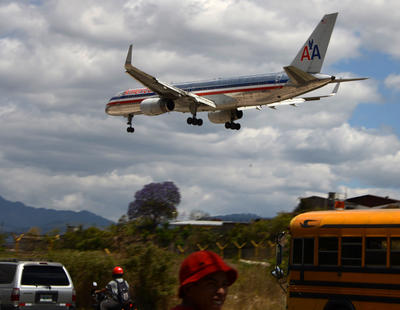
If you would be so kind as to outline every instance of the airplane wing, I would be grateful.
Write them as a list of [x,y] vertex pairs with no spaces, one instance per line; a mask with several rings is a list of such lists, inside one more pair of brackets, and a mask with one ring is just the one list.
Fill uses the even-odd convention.
[[132,54],[132,45],[130,45],[125,64],[126,73],[154,92],[158,94],[160,97],[174,100],[178,99],[182,99],[189,104],[193,103],[198,105],[201,104],[207,105],[215,108],[216,106],[213,101],[190,92],[185,91],[179,88],[173,86],[161,81],[154,77],[146,73],[135,67],[131,64]]
[[[339,88],[340,82],[337,82],[333,90],[330,94],[326,95],[317,96],[305,97],[299,97],[280,101],[274,102],[267,104],[267,107],[274,109],[278,106],[287,105],[297,106],[297,104],[302,103],[308,101],[314,101],[319,100],[322,98],[331,97],[337,94]],[[261,110],[262,106],[263,105],[256,105],[254,106],[248,106],[237,109],[239,110],[243,110],[256,108],[255,109]]]

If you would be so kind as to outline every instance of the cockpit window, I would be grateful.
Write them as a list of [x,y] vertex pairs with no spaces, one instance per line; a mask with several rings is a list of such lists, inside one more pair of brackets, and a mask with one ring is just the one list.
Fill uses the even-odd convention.
[[117,93],[116,93],[114,97],[120,97],[124,95],[125,93],[125,91],[121,91]]

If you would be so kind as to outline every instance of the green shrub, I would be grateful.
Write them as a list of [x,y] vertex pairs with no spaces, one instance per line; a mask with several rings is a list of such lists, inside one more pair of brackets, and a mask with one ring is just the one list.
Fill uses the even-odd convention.
[[149,242],[150,243],[132,245],[127,249],[128,257],[125,262],[125,266],[133,273],[134,277],[130,283],[134,285],[135,299],[139,309],[144,310],[156,310],[154,309],[164,310],[169,309],[169,299],[176,294],[176,275],[172,273],[175,259],[173,255],[168,251],[161,249]]

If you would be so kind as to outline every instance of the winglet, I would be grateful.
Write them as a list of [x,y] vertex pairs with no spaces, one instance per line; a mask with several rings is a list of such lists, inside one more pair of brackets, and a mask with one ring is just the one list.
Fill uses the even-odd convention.
[[129,47],[128,53],[126,58],[125,67],[125,68],[130,65],[131,65],[132,59],[132,43]]

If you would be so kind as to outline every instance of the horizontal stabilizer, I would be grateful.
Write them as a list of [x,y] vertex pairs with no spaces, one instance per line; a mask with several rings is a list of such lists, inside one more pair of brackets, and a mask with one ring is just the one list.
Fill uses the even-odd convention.
[[292,66],[285,66],[284,69],[286,73],[289,77],[291,82],[296,85],[302,85],[307,83],[313,81],[317,80],[317,78],[310,74],[301,70],[296,67]]
[[346,82],[357,81],[369,79],[366,77],[362,77],[364,78],[344,78],[346,79],[338,78],[340,79],[336,78],[336,79],[331,82],[333,83],[337,83]]

